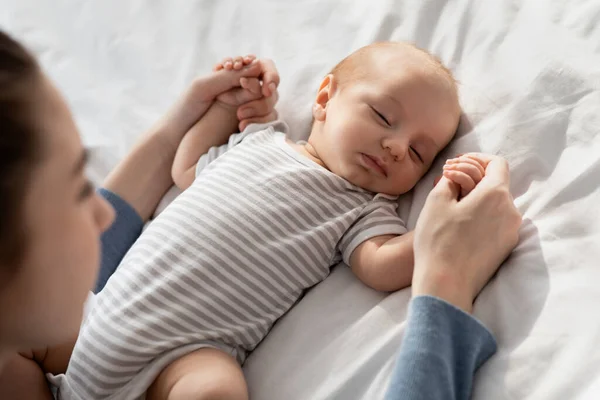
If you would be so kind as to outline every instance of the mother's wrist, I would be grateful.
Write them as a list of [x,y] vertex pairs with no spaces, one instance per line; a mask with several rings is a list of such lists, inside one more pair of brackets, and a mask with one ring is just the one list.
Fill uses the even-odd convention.
[[468,313],[472,313],[473,297],[470,289],[467,283],[460,279],[459,274],[451,269],[440,266],[435,266],[415,265],[415,274],[412,285],[412,297],[423,295],[427,295],[439,298],[459,308]]

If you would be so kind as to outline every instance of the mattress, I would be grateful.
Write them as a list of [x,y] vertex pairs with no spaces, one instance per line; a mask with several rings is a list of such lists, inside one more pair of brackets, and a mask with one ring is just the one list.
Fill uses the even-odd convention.
[[[470,150],[500,154],[509,160],[512,178],[511,189],[524,220],[518,247],[476,301],[473,313],[495,333],[499,346],[497,354],[476,373],[474,399],[591,399],[600,397],[600,264],[600,135],[600,0],[510,1],[427,0],[319,1],[168,1],[0,0],[0,25],[26,42],[39,57],[46,71],[67,98],[86,145],[94,151],[89,175],[98,183],[196,75],[208,72],[213,63],[225,56],[250,53],[274,59],[281,73],[279,112],[296,140],[307,136],[310,122],[310,107],[321,78],[343,57],[361,46],[380,40],[408,40],[432,52],[451,68],[459,82],[461,102],[464,112],[458,135],[419,185],[400,200],[399,212],[411,230],[445,158]],[[252,399],[379,399],[383,396],[403,334],[410,288],[391,294],[378,293],[362,285],[344,265],[340,265],[281,319],[244,365]]]

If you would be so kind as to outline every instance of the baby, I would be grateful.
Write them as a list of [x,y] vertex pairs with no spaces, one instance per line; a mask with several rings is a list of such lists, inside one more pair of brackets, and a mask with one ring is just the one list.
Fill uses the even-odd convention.
[[[245,399],[249,396],[240,365],[271,329],[274,323],[296,303],[304,291],[325,279],[333,265],[343,260],[363,283],[380,291],[393,291],[410,285],[413,263],[413,237],[396,213],[396,197],[411,190],[428,170],[439,151],[447,145],[457,129],[460,113],[455,82],[450,72],[428,53],[406,43],[377,43],[358,50],[339,63],[321,82],[312,110],[314,121],[308,142],[293,143],[285,137],[286,126],[280,122],[249,126],[240,134],[231,135],[237,125],[236,108],[245,94],[260,91],[259,81],[242,79],[240,97],[223,95],[184,137],[173,165],[173,179],[184,192],[160,214],[136,242],[102,292],[82,329],[59,393],[62,399]],[[462,187],[464,196],[480,180],[484,172],[475,156],[464,156],[447,163],[444,174]],[[231,62],[227,62],[224,69],[232,69]]]

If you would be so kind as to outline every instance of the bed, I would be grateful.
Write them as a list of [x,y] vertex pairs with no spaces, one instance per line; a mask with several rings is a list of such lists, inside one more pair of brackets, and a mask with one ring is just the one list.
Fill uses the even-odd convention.
[[[36,52],[46,70],[67,98],[87,146],[94,150],[90,174],[98,183],[132,145],[138,135],[148,128],[196,75],[207,72],[215,61],[225,56],[251,52],[275,59],[281,73],[279,113],[290,126],[294,139],[308,134],[311,102],[321,78],[341,58],[361,46],[379,40],[408,40],[433,52],[450,67],[459,81],[461,102],[465,113],[457,137],[414,191],[400,199],[399,212],[411,229],[445,158],[468,150],[501,154],[509,160],[512,173],[511,189],[524,219],[519,246],[477,300],[474,313],[497,335],[499,351],[476,375],[474,399],[600,399],[600,228],[600,23],[600,0],[480,1],[413,0],[333,1],[168,1],[0,0],[0,25],[23,40]],[[348,268],[342,265],[333,269],[329,278],[309,292],[275,327],[244,365],[252,398],[270,400],[379,399],[383,396],[403,334],[410,288],[388,295],[370,290],[353,277]]]

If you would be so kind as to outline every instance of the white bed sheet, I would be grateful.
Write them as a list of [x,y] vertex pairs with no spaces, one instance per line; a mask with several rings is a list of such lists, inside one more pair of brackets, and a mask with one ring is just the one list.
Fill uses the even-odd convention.
[[[306,136],[310,120],[310,104],[322,76],[340,59],[358,47],[376,40],[405,39],[431,50],[452,68],[460,82],[461,100],[466,114],[458,137],[444,155],[476,150],[502,154],[510,160],[516,202],[526,218],[519,247],[476,302],[475,313],[496,335],[500,350],[478,373],[473,396],[477,399],[591,399],[600,397],[600,312],[600,215],[598,211],[600,178],[600,26],[600,0],[541,1],[445,1],[441,0],[385,1],[168,1],[0,0],[0,25],[28,43],[69,101],[86,144],[95,150],[91,172],[98,182],[129,148],[138,134],[151,125],[196,74],[207,72],[214,62],[224,56],[250,52],[275,59],[282,75],[279,112],[292,128],[294,138]],[[408,289],[388,296],[365,288],[341,265],[279,322],[244,366],[253,399],[379,399],[383,394],[402,335],[410,293]],[[442,162],[401,202],[400,213],[412,228]]]

